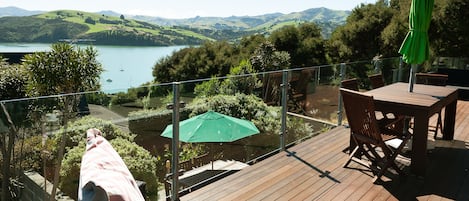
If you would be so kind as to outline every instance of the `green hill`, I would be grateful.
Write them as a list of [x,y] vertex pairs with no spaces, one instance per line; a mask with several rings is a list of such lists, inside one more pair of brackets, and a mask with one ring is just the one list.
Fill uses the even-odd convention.
[[[336,27],[345,23],[346,19],[350,13],[350,11],[333,10],[325,8],[312,8],[299,12],[295,12],[287,14],[278,13],[274,13],[256,16],[242,16],[220,17],[199,17],[184,19],[167,19],[159,17],[141,16],[129,16],[129,18],[145,21],[163,26],[173,26],[192,30],[203,34],[208,37],[216,39],[235,40],[239,38],[239,35],[257,33],[268,34],[277,29],[285,25],[296,25],[305,22],[316,22],[322,29],[322,33],[324,37],[328,38],[332,32]],[[205,33],[209,31],[209,36]],[[217,37],[217,35],[221,35],[223,37]]]
[[89,41],[94,41],[93,44],[116,45],[182,45],[199,44],[206,40],[214,40],[201,34],[188,30],[165,27],[141,21],[130,19],[125,19],[125,16],[117,17],[71,10],[59,10],[32,16],[22,17],[4,17],[0,18],[0,28],[4,34],[0,35],[0,42],[55,42],[63,40],[74,40],[76,41],[85,39]]
[[327,38],[336,27],[344,23],[350,11],[336,11],[324,8],[315,8],[288,14],[275,13],[256,16],[206,17],[199,17],[184,19],[166,19],[157,17],[141,16],[125,16],[112,12],[92,13],[70,10],[59,10],[31,16],[18,17],[0,17],[0,28],[3,32],[0,36],[0,42],[38,42],[51,43],[59,41],[89,41],[97,45],[143,45],[156,46],[179,45],[197,45],[206,41],[219,40],[236,41],[245,35],[260,34],[268,35],[273,31],[286,25],[296,25],[306,22],[315,22],[321,27],[323,36]]

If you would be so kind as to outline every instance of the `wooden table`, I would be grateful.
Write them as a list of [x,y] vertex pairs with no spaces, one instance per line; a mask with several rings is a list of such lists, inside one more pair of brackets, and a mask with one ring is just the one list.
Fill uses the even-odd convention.
[[395,83],[365,92],[365,93],[374,96],[376,110],[401,114],[414,117],[414,122],[412,146],[411,165],[411,171],[417,175],[421,176],[425,175],[427,159],[427,146],[428,134],[429,118],[443,108],[445,108],[443,135],[443,140],[452,140],[454,135],[454,129],[457,101],[457,89],[446,87],[416,84],[415,83],[413,92],[408,92],[408,83]]

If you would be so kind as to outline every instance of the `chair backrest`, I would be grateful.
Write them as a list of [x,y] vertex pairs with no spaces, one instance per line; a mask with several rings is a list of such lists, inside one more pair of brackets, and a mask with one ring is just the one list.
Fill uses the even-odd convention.
[[370,83],[372,88],[374,89],[382,87],[386,84],[384,82],[383,75],[381,74],[374,74],[369,76]]
[[302,69],[297,81],[295,82],[293,86],[292,86],[295,92],[298,93],[306,95],[307,93],[308,88],[308,84],[310,81],[313,75],[314,70],[312,69]]
[[350,78],[352,79],[348,79],[341,81],[341,88],[349,89],[350,90],[359,91],[358,82],[359,81],[355,78]]
[[263,86],[263,99],[266,104],[271,105],[278,105],[278,101],[280,100],[279,95],[280,97],[280,86],[282,82],[282,72],[273,72],[275,73],[266,74],[266,79],[264,79]]
[[351,131],[352,135],[356,135],[357,140],[365,141],[369,143],[376,144],[383,142],[375,114],[375,107],[373,97],[357,91],[341,88],[340,89],[340,93],[341,93],[347,118]]
[[427,73],[416,73],[416,83],[419,84],[433,85],[440,86],[445,86],[448,79],[448,75],[443,74]]

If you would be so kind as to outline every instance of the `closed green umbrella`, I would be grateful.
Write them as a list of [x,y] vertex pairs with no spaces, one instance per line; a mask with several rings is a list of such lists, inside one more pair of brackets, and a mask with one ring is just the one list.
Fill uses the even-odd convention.
[[399,50],[399,51],[403,56],[404,63],[405,62],[412,65],[410,78],[409,83],[409,91],[412,92],[415,78],[416,65],[422,63],[429,58],[429,44],[428,31],[431,19],[434,4],[434,0],[412,0],[409,16],[409,31]]
[[[181,142],[231,142],[252,135],[260,133],[257,128],[252,122],[245,120],[232,117],[212,111],[208,111],[208,112],[201,114],[180,122],[179,127],[179,138]],[[172,125],[168,125],[160,136],[172,138],[173,134],[172,129]]]

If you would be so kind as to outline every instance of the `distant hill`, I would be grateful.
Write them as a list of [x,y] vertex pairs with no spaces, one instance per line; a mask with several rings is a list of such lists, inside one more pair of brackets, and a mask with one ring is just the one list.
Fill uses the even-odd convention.
[[2,7],[4,8],[0,8],[0,17],[9,16],[29,16],[39,14],[45,12],[43,11],[31,11],[15,7]]
[[273,31],[286,25],[296,25],[306,22],[315,22],[321,27],[323,36],[327,38],[336,27],[344,23],[351,11],[340,11],[323,8],[314,8],[288,14],[276,13],[254,16],[208,17],[198,17],[183,19],[168,19],[159,17],[123,15],[112,11],[103,11],[96,13],[92,13],[70,10],[62,10],[49,12],[37,11],[29,11],[14,7],[0,8],[0,16],[11,16],[0,18],[0,30],[4,30],[4,34],[0,36],[0,42],[52,42],[57,40],[70,39],[74,40],[81,39],[91,40],[95,44],[128,45],[186,45],[199,44],[207,40],[222,40],[235,41],[244,36],[258,33],[268,35]]
[[198,17],[183,19],[168,19],[159,17],[143,16],[127,16],[130,18],[148,22],[163,26],[180,26],[184,27],[221,30],[233,30],[237,31],[241,30],[258,31],[265,31],[269,32],[273,29],[268,29],[280,24],[296,24],[304,22],[314,22],[320,25],[323,29],[323,36],[328,37],[333,29],[339,25],[343,25],[351,11],[347,11],[333,10],[325,8],[312,8],[299,12],[295,12],[287,14],[277,13],[273,13],[256,16],[242,16],[220,17]]
[[117,17],[109,16],[103,14],[89,13],[80,11],[66,10],[59,10],[31,16],[17,17],[4,17],[0,18],[0,30],[2,30],[2,34],[0,34],[0,42],[44,42],[48,43],[62,41],[86,41],[101,45],[145,45],[153,46],[186,45],[199,44],[204,41],[213,39],[192,31],[181,29],[161,26],[142,21]]

